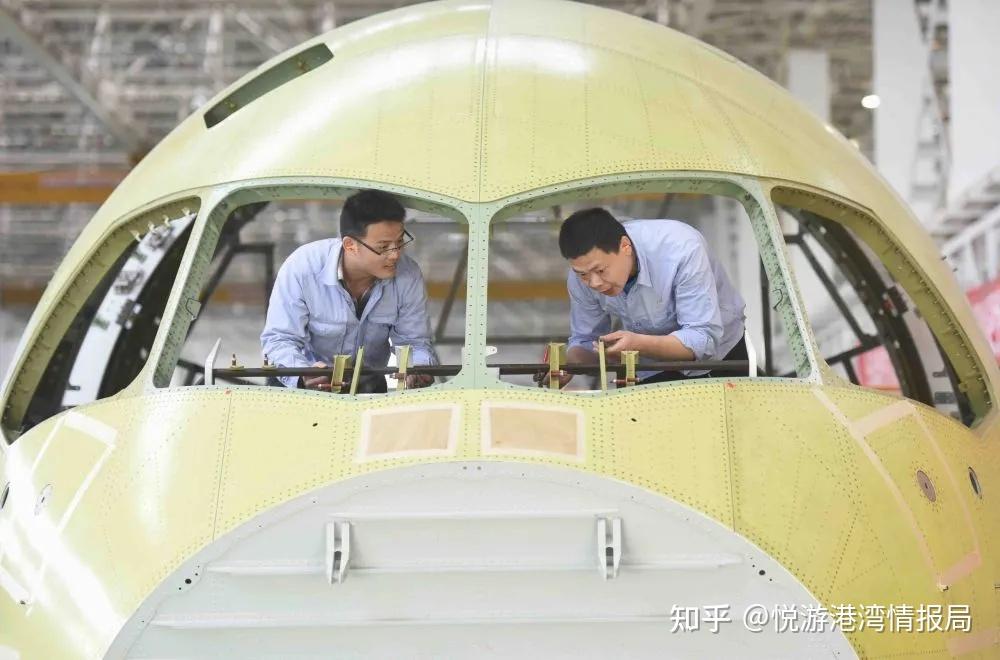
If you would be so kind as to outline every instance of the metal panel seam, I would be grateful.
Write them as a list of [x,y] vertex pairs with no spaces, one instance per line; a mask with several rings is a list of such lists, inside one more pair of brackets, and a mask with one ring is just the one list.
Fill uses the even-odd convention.
[[486,104],[489,56],[492,30],[495,16],[495,7],[491,1],[489,15],[484,36],[480,63],[481,69],[479,78],[480,82],[480,103],[477,135],[478,141],[478,174],[477,189],[475,199],[476,203],[482,203],[484,178],[486,131]]
[[220,451],[221,457],[218,463],[218,473],[216,481],[216,489],[211,538],[214,540],[218,538],[218,525],[223,487],[223,477],[225,473],[230,443],[232,435],[231,426],[232,417],[233,399],[230,395],[232,390],[226,390],[227,398],[227,402],[225,432],[225,436],[222,441]]
[[729,483],[730,505],[729,515],[731,527],[734,531],[740,533],[737,525],[736,488],[737,485],[734,477],[735,453],[734,440],[732,430],[730,401],[727,391],[730,387],[723,387],[722,395],[725,419],[726,446],[728,457],[727,466]]

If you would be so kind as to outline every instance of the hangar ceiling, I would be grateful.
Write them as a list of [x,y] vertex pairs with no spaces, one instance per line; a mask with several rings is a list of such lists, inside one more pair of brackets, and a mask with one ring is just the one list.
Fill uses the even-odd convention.
[[[37,48],[28,47],[8,32],[0,42],[2,57],[3,127],[0,131],[0,165],[5,169],[35,169],[82,165],[128,166],[130,156],[153,144],[219,90],[269,58],[322,31],[395,7],[414,3],[408,0],[294,0],[282,3],[259,0],[231,2],[128,0],[1,0],[0,5],[26,37],[35,40]],[[716,0],[710,3],[693,0],[602,0],[596,3],[664,23],[722,48],[779,82],[783,81],[786,51],[797,47],[826,50],[830,55],[833,92],[831,118],[844,134],[870,147],[871,114],[858,104],[871,85],[871,0]],[[102,118],[83,97],[91,97],[101,109]],[[70,89],[66,77],[78,83],[79,89]]]
[[[61,181],[77,187],[79,172],[86,171],[85,182],[98,193],[112,187],[134,161],[213,94],[269,58],[321,31],[391,8],[414,3],[407,0],[241,0],[221,3],[210,0],[0,0],[0,172],[45,172],[44,193],[18,204],[0,201],[0,280],[44,283],[79,230],[96,209],[96,203],[78,195],[58,200]],[[831,122],[869,155],[872,149],[872,116],[858,101],[870,91],[872,74],[871,0],[602,0],[594,2],[657,21],[698,37],[730,53],[779,82],[784,82],[788,50],[798,48],[827,50],[831,62]]]

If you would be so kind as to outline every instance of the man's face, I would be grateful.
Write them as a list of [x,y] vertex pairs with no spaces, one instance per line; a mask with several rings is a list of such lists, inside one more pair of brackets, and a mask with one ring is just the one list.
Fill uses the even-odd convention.
[[360,240],[363,244],[353,237],[346,237],[344,242],[346,246],[356,258],[355,263],[370,275],[378,279],[387,279],[395,276],[398,262],[401,256],[401,250],[395,248],[405,242],[403,223],[399,221],[385,220],[368,225],[366,233]]
[[585,254],[573,259],[569,260],[571,267],[583,283],[596,292],[609,296],[617,296],[622,292],[633,268],[633,249],[629,237],[622,237],[618,253],[609,253],[595,247]]

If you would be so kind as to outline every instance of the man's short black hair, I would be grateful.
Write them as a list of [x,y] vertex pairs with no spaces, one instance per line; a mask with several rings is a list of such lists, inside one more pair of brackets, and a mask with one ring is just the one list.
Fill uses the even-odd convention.
[[405,209],[393,195],[382,191],[367,188],[348,197],[345,202],[340,215],[340,233],[341,237],[349,236],[362,238],[366,235],[368,226],[372,224],[388,220],[402,222],[405,217]]
[[568,260],[577,258],[597,248],[607,253],[618,253],[622,237],[627,235],[624,227],[609,211],[598,207],[578,211],[569,216],[560,227],[559,246],[563,257]]

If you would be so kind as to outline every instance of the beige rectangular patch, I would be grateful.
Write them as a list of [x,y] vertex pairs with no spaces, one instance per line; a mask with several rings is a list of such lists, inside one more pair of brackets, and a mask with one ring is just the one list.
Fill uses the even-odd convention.
[[482,450],[484,454],[517,455],[556,455],[580,461],[584,460],[584,423],[582,411],[560,407],[519,403],[484,402],[482,406]]
[[367,410],[362,414],[361,431],[361,442],[359,446],[358,462],[414,456],[452,455],[455,451],[459,429],[460,412],[456,404],[413,406],[380,410],[376,409]]

